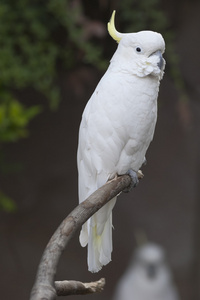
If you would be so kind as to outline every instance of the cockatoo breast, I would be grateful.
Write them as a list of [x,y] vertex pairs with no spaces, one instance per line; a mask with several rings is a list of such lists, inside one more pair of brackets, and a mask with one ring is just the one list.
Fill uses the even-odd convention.
[[84,138],[87,145],[83,151],[90,151],[90,160],[89,164],[95,166],[97,174],[104,170],[108,178],[112,178],[116,174],[124,174],[131,168],[136,171],[140,168],[144,160],[145,154],[150,142],[152,141],[157,115],[157,97],[159,85],[159,80],[155,77],[148,77],[141,78],[137,76],[126,73],[122,75],[114,71],[111,66],[101,80],[88,103],[83,116],[83,127],[85,127],[85,134]]

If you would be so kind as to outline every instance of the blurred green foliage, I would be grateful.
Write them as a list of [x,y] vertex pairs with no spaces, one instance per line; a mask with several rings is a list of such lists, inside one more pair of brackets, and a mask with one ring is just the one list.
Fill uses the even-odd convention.
[[4,211],[5,212],[12,213],[16,211],[17,209],[15,202],[9,197],[0,191],[0,210]]
[[[0,141],[3,142],[12,142],[17,140],[20,138],[25,137],[28,135],[27,128],[28,123],[34,116],[38,114],[40,110],[39,106],[34,106],[28,109],[23,106],[20,102],[13,98],[12,98],[10,94],[5,95],[4,93],[4,101],[0,104]],[[8,100],[6,102],[5,99],[6,99]]]
[[[90,1],[50,0],[20,0],[16,1],[10,0],[1,0],[0,3],[0,144],[7,142],[14,142],[21,138],[27,137],[28,133],[27,127],[29,123],[43,108],[38,105],[31,105],[28,98],[24,105],[17,97],[16,91],[23,91],[23,89],[30,87],[45,96],[48,101],[51,109],[55,109],[58,105],[60,97],[58,71],[65,71],[73,69],[81,63],[91,64],[100,69],[105,69],[106,65],[102,53],[103,49],[89,39],[85,37],[85,30],[83,23],[88,6],[92,15],[101,2],[94,0],[92,12]],[[119,12],[120,28],[125,28],[125,32],[134,32],[146,29],[150,29],[160,32],[164,35],[167,46],[167,59],[174,82],[180,94],[182,99],[186,99],[185,95],[184,86],[178,63],[178,57],[175,52],[173,40],[174,36],[169,24],[168,19],[161,6],[161,0],[125,0],[121,1],[116,1],[116,8]],[[15,206],[12,202],[12,200],[0,192],[0,207],[6,211],[14,211]],[[106,8],[107,12],[111,7],[108,1]]]
[[[60,94],[57,83],[58,79],[58,68],[68,70],[76,66],[81,61],[86,63],[90,63],[102,68],[101,50],[90,42],[83,39],[83,30],[78,23],[82,13],[81,6],[71,6],[72,1],[64,0],[35,0],[31,1],[27,0],[20,0],[16,1],[8,0],[1,0],[0,5],[0,144],[7,142],[14,142],[28,135],[27,127],[30,120],[36,116],[42,109],[39,105],[30,105],[29,100],[24,104],[17,99],[16,95],[16,91],[23,91],[24,88],[31,87],[42,94],[49,100],[49,104],[52,109],[56,108],[59,102]],[[13,201],[0,192],[0,207],[6,210],[13,210],[12,202]]]
[[[97,67],[102,69],[106,66],[102,56],[102,50],[92,42],[84,39],[84,29],[80,21],[84,16],[84,6],[88,5],[81,1],[59,0],[32,0],[34,1],[24,0],[15,1],[9,0],[1,0],[0,5],[0,142],[4,142],[15,141],[19,138],[27,136],[27,126],[30,120],[42,110],[37,106],[30,106],[27,98],[27,105],[20,103],[15,94],[15,90],[22,90],[27,87],[32,87],[44,95],[49,101],[51,108],[55,108],[58,104],[60,96],[57,84],[58,78],[58,69],[70,70],[75,67],[78,63],[83,62],[93,64]],[[127,32],[138,31],[144,29],[150,29],[163,33],[167,44],[168,61],[171,65],[171,72],[178,90],[183,90],[184,87],[178,65],[178,57],[175,53],[173,45],[173,34],[169,24],[168,19],[161,6],[162,0],[124,0],[117,3],[120,14],[120,21]]]
[[60,97],[58,88],[56,84],[57,79],[57,67],[63,66],[65,70],[73,67],[81,60],[87,63],[94,63],[98,66],[102,65],[101,51],[90,42],[83,39],[83,31],[78,23],[82,13],[81,6],[72,6],[68,0],[51,0],[47,1],[35,0],[34,1],[24,0],[15,1],[9,0],[2,0],[0,3],[0,105],[5,101],[5,97],[11,101],[14,97],[14,90],[31,86],[46,96],[49,101],[52,108],[56,107]]

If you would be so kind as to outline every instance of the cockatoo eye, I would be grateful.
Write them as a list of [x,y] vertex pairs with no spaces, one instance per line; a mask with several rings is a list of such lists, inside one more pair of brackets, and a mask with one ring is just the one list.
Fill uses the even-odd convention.
[[142,51],[143,50],[139,47],[136,47],[136,52],[141,53]]

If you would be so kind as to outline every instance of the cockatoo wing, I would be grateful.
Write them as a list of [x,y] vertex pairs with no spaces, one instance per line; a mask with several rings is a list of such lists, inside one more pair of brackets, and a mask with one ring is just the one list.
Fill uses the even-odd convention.
[[[104,109],[100,104],[98,108],[98,102],[102,100],[96,98],[102,97],[94,92],[84,112],[80,128],[79,135],[78,161],[79,177],[79,201],[81,202],[85,199],[101,186],[106,183],[108,179],[112,178],[115,171],[114,166],[116,159],[112,161],[113,160],[105,157],[108,156],[107,149],[111,143],[111,138],[113,129],[111,127],[109,133],[107,129],[105,129],[110,127],[109,121],[104,113]],[[116,201],[116,197],[103,207],[84,224],[80,236],[80,242],[82,246],[86,246],[88,243],[88,262],[89,270],[94,272],[100,270],[102,266],[107,264],[111,260],[112,246],[112,210]],[[91,122],[95,125],[90,126]]]

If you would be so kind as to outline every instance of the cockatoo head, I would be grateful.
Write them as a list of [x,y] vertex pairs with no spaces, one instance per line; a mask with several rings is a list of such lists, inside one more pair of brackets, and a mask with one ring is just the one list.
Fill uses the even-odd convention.
[[157,281],[161,282],[163,281],[167,281],[169,276],[169,271],[166,264],[165,260],[165,256],[164,252],[162,248],[152,243],[148,243],[148,244],[143,246],[138,249],[137,250],[134,257],[134,265],[136,270],[140,277],[147,281]]
[[115,11],[114,11],[111,18],[110,22],[108,24],[108,30],[110,34],[119,44],[117,49],[111,61],[114,67],[123,72],[131,73],[140,77],[144,77],[150,75],[157,76],[161,80],[165,66],[165,61],[162,55],[165,50],[165,43],[163,38],[161,34],[151,31],[142,31],[135,33],[128,33],[124,34],[117,31],[114,24]]

